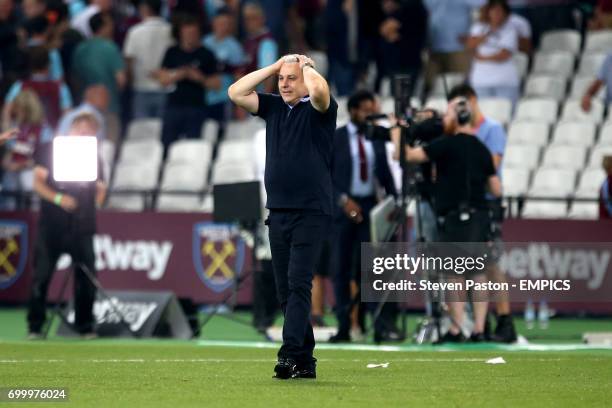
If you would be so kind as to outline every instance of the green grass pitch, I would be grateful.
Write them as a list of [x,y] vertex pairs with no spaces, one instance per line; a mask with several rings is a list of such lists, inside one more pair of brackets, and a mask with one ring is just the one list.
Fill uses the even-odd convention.
[[[612,395],[612,350],[542,351],[519,351],[483,346],[468,346],[440,349],[429,346],[408,346],[400,351],[345,350],[319,348],[316,353],[319,363],[317,380],[276,380],[272,378],[276,346],[260,347],[244,340],[262,340],[246,328],[216,317],[200,340],[188,341],[156,340],[99,340],[87,341],[52,338],[48,341],[24,342],[23,311],[0,311],[0,387],[67,387],[69,392],[69,402],[42,406],[119,407],[368,407],[610,407]],[[569,321],[553,320],[547,334],[576,344],[582,328],[610,328],[610,321]],[[484,364],[487,359],[502,356],[508,363],[500,365]],[[41,406],[40,403],[0,403],[0,406]],[[367,363],[390,363],[388,368],[366,368]],[[240,348],[213,340],[234,339]]]

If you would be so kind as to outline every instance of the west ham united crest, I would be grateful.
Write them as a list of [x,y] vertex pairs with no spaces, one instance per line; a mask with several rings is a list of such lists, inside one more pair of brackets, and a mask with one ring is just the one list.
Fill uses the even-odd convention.
[[241,274],[244,262],[245,250],[245,244],[239,235],[239,230],[237,226],[229,224],[220,224],[209,222],[203,222],[194,225],[193,232],[193,256],[194,266],[199,276],[207,287],[218,293],[232,286],[235,278]]
[[28,228],[25,222],[9,220],[0,220],[0,289],[5,289],[11,286],[20,276],[23,272],[27,261]]

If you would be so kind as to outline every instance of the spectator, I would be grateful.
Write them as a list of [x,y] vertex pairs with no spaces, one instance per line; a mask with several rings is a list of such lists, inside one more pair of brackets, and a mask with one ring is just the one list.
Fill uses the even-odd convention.
[[5,98],[5,104],[3,114],[3,121],[5,125],[10,122],[11,113],[13,109],[12,103],[22,90],[30,89],[37,95],[43,107],[44,113],[46,120],[41,135],[41,141],[46,142],[50,140],[62,114],[72,107],[72,98],[67,86],[62,82],[49,79],[49,62],[48,51],[43,46],[31,47],[28,51],[28,64],[32,73],[28,79],[21,81],[16,81],[9,90]]
[[456,72],[467,73],[470,66],[470,59],[469,54],[465,49],[465,43],[469,35],[472,13],[474,9],[485,4],[485,0],[423,0],[429,12],[429,41],[430,47],[429,60],[426,70],[426,79],[427,87],[431,88],[437,75],[450,72]]
[[99,124],[97,128],[98,132],[96,135],[99,141],[105,140],[106,134],[106,126],[104,118],[108,110],[109,102],[109,93],[105,86],[100,84],[88,86],[85,92],[83,102],[77,107],[63,115],[58,126],[57,133],[61,135],[67,135],[75,118],[84,114],[89,114],[94,116]]
[[182,136],[194,139],[200,137],[201,128],[206,115],[205,97],[207,89],[219,89],[221,85],[220,78],[217,74],[217,62],[213,54],[201,45],[201,36],[198,20],[193,18],[184,18],[179,24],[177,32],[178,36],[178,44],[167,50],[162,62],[162,68],[155,74],[163,86],[174,85],[174,90],[168,94],[163,118],[162,141],[164,145],[164,158],[170,144]]
[[25,26],[28,36],[27,47],[38,46],[42,46],[48,49],[50,65],[49,72],[49,78],[53,80],[62,80],[64,76],[64,72],[61,57],[59,51],[51,46],[51,27],[46,17],[42,16],[37,16],[26,21]]
[[165,104],[166,92],[154,77],[153,73],[160,69],[164,54],[172,44],[171,29],[170,24],[160,17],[161,7],[161,0],[141,0],[139,4],[139,11],[144,21],[130,28],[124,46],[124,53],[133,88],[132,114],[134,118],[162,117]]
[[208,109],[208,117],[222,123],[226,121],[231,108],[227,92],[229,87],[234,81],[234,77],[233,73],[245,62],[245,56],[242,47],[238,41],[233,35],[235,27],[235,20],[233,14],[227,9],[223,9],[218,11],[212,22],[213,32],[203,38],[203,45],[213,52],[218,62],[224,66],[224,72],[221,76],[221,88],[218,90],[209,90],[206,94]]
[[0,64],[2,75],[0,75],[0,97],[4,96],[6,90],[22,73],[25,62],[25,57],[20,51],[18,47],[18,38],[17,34],[18,20],[17,12],[14,8],[13,0],[0,0]]
[[505,0],[489,0],[487,7],[487,19],[486,23],[478,22],[472,27],[470,36],[467,43],[469,49],[474,52],[474,59],[469,77],[469,81],[480,98],[493,97],[501,97],[509,99],[514,105],[518,99],[520,82],[519,73],[512,57],[518,49],[518,35],[514,27],[507,23],[510,12],[509,6]]
[[612,0],[598,0],[593,18],[589,22],[588,26],[590,30],[612,29]]
[[587,112],[591,111],[591,101],[600,90],[602,86],[606,87],[605,105],[608,105],[612,103],[612,53],[609,53],[605,59],[597,77],[591,84],[582,98],[581,105],[583,110]]
[[357,46],[358,35],[357,28],[353,18],[356,14],[356,6],[354,0],[328,0],[325,10],[327,48],[327,54],[329,66],[328,75],[330,82],[334,84],[337,91],[337,95],[342,97],[351,94],[354,88],[356,77],[356,65],[358,57]]
[[22,9],[24,17],[29,20],[38,17],[44,17],[45,12],[47,7],[45,0],[23,0],[22,5]]
[[[9,142],[7,151],[2,160],[3,175],[2,184],[2,189],[11,192],[33,191],[33,173],[34,155],[40,139],[44,123],[44,113],[42,105],[36,94],[30,90],[24,90],[18,94],[11,105],[11,126],[15,126],[19,130],[14,141]],[[18,207],[16,197],[10,196],[2,200],[2,210],[14,210]]]
[[606,178],[603,183],[600,189],[599,202],[599,219],[612,219],[612,156],[604,156],[602,163],[604,169],[606,173]]
[[[259,4],[248,2],[243,9],[243,23],[247,34],[247,38],[243,44],[247,59],[246,65],[243,70],[246,72],[251,72],[272,64],[278,59],[278,49],[276,41],[266,26],[266,19],[262,8]],[[275,79],[271,77],[264,82],[264,92],[271,92],[276,88]]]
[[[47,4],[47,12],[51,17],[53,21],[51,39],[51,44],[58,49],[61,59],[61,64],[65,73],[72,73],[72,56],[78,44],[84,40],[83,35],[78,31],[70,27],[68,7],[62,0],[49,0]],[[66,75],[64,79],[73,93],[77,90],[70,75]]]
[[86,8],[73,17],[71,23],[72,27],[79,31],[83,36],[87,38],[91,37],[94,33],[92,30],[90,23],[90,19],[95,15],[99,13],[111,12],[113,7],[113,0],[92,0]]
[[114,26],[111,16],[106,13],[98,13],[91,18],[90,23],[94,36],[79,44],[73,55],[73,73],[79,89],[83,90],[94,84],[101,84],[105,86],[110,96],[109,110],[105,117],[107,137],[114,142],[118,142],[120,129],[119,110],[120,89],[124,87],[126,80],[123,58],[118,47],[112,40]]
[[416,81],[422,66],[422,52],[425,46],[427,31],[427,12],[421,0],[414,0],[401,2],[397,0],[383,0],[382,5],[385,18],[379,27],[381,36],[378,63],[378,75],[376,88],[379,89],[381,78],[386,77],[392,78],[395,74],[409,74]]
[[524,17],[520,15],[515,13],[511,13],[507,22],[514,27],[518,35],[518,50],[526,54],[531,54],[533,48],[532,39],[532,30],[531,25],[528,20]]

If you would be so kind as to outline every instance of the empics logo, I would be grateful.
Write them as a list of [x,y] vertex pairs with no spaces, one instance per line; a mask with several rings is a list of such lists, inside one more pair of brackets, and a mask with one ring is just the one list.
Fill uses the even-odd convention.
[[27,259],[28,230],[26,222],[16,221],[3,221],[0,221],[0,289],[5,289],[12,285],[20,276],[23,273]]
[[220,292],[232,286],[235,278],[240,275],[244,264],[245,244],[239,235],[239,229],[235,226],[227,224],[217,224],[210,222],[205,222],[194,225],[193,232],[193,260],[195,269],[205,285],[215,292]]

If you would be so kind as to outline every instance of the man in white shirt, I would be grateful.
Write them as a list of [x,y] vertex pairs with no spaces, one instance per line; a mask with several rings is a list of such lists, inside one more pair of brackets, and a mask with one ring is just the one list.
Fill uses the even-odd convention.
[[161,7],[161,0],[141,0],[139,4],[139,12],[143,19],[141,23],[134,26],[128,31],[123,52],[126,59],[133,87],[132,113],[134,118],[162,117],[166,93],[161,84],[151,74],[160,69],[162,60],[166,50],[173,44],[170,24],[160,17]]

